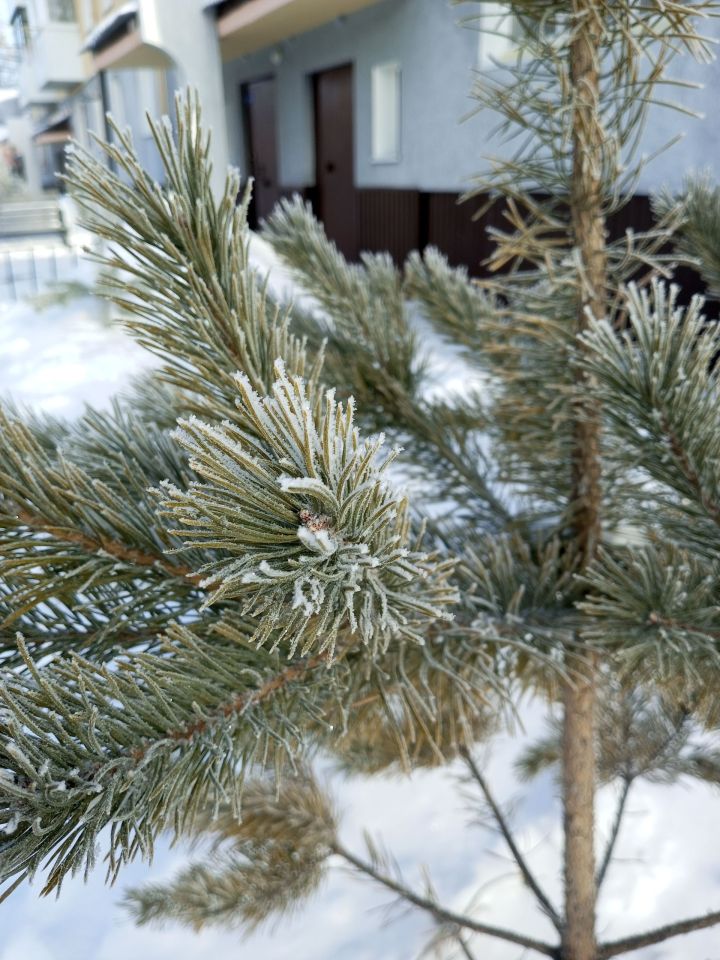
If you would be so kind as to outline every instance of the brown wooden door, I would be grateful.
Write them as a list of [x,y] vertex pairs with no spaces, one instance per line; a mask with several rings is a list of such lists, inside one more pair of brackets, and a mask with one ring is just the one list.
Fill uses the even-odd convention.
[[353,73],[351,64],[319,73],[314,76],[316,152],[316,175],[318,215],[324,224],[327,233],[346,257],[354,260],[358,254],[356,199],[354,173]]
[[275,78],[268,78],[244,84],[242,88],[242,99],[247,137],[250,175],[254,178],[253,197],[250,213],[251,226],[256,227],[260,221],[268,216],[281,196],[278,184],[278,159],[276,125]]

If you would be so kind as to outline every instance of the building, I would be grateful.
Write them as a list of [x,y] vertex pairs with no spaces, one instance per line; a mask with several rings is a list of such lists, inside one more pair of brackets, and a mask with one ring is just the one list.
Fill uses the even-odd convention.
[[[499,216],[492,211],[480,224],[471,218],[479,203],[457,204],[474,175],[486,169],[484,156],[504,148],[492,135],[497,119],[488,111],[476,114],[469,93],[476,71],[495,71],[514,54],[512,19],[505,4],[483,2],[483,22],[458,23],[478,15],[478,4],[437,0],[228,0],[215,5],[222,57],[231,160],[255,177],[256,217],[265,217],[279,196],[298,191],[310,200],[332,236],[348,256],[364,249],[389,249],[398,260],[409,250],[433,243],[445,251],[453,262],[467,264],[475,271],[491,249],[483,228]],[[661,151],[636,184],[636,196],[612,226],[618,234],[631,225],[639,230],[651,226],[649,194],[664,184],[679,189],[687,170],[708,165],[720,178],[720,125],[714,121],[713,101],[720,86],[720,64],[698,65],[685,56],[672,70],[688,82],[705,84],[704,89],[672,90],[672,97],[708,118],[699,120],[664,109],[653,110],[641,144],[649,156]],[[681,144],[665,154],[661,148],[676,137],[679,128],[687,131]],[[718,25],[708,20],[707,32],[720,36]]]
[[100,88],[100,98],[121,126],[131,127],[142,161],[153,174],[159,173],[145,119],[146,111],[155,116],[169,113],[175,90],[189,85],[197,89],[202,100],[205,122],[212,131],[215,184],[220,188],[230,159],[228,154],[221,61],[214,17],[200,0],[75,0],[88,74]]
[[143,162],[152,174],[160,176],[159,162],[145,120],[146,111],[155,117],[168,113],[175,90],[188,84],[197,87],[202,97],[206,119],[213,130],[216,182],[221,184],[228,161],[220,55],[214,19],[197,0],[24,0],[10,3],[10,19],[20,60],[18,82],[21,106],[33,122],[35,150],[42,172],[37,188],[58,189],[57,175],[64,167],[66,146],[72,137],[92,149],[94,136],[109,139],[105,113],[110,112],[120,125],[130,129]]
[[503,55],[496,38],[489,35],[483,52],[477,30],[458,27],[459,9],[441,0],[348,0],[333,3],[248,1],[218,5],[218,31],[222,52],[231,157],[240,159],[255,178],[257,218],[265,217],[279,195],[298,191],[311,200],[329,233],[347,255],[354,256],[362,249],[387,249],[400,260],[410,249],[432,242],[463,260],[478,233],[468,206],[459,210],[456,199],[480,164],[485,123],[459,121],[472,107],[468,93],[481,56]]
[[[280,197],[297,191],[312,203],[330,235],[350,258],[365,250],[388,250],[399,260],[410,250],[434,242],[455,261],[476,269],[489,250],[482,226],[471,218],[478,204],[456,202],[474,174],[483,170],[483,156],[499,147],[490,140],[495,118],[488,110],[461,121],[474,110],[469,94],[475,72],[493,70],[513,55],[512,20],[504,4],[484,2],[485,23],[460,26],[458,21],[477,12],[476,4],[457,5],[448,0],[74,0],[26,0],[12,4],[12,23],[22,49],[21,98],[35,114],[37,146],[47,152],[47,165],[61,166],[62,145],[71,134],[88,144],[92,133],[105,134],[104,113],[108,109],[132,131],[144,162],[153,173],[160,172],[144,120],[145,109],[156,115],[167,111],[173,91],[188,84],[198,89],[212,134],[215,184],[220,186],[228,163],[255,179],[253,218],[259,224]],[[652,154],[682,126],[688,131],[682,147],[660,157],[637,184],[638,195],[625,215],[638,229],[650,224],[648,194],[665,182],[679,188],[686,169],[714,163],[720,176],[720,126],[662,112],[652,115],[643,145]],[[683,93],[689,104],[712,117],[712,99],[720,81],[720,67],[697,65],[682,61],[683,80],[705,82],[706,90]]]
[[56,171],[62,170],[64,163],[64,148],[70,136],[70,128],[67,98],[83,79],[82,65],[78,54],[79,38],[73,3],[69,0],[33,0],[33,3],[10,3],[10,22],[19,59],[18,70],[19,104],[32,128],[32,140],[24,145],[24,163],[29,186],[33,192],[56,187]]

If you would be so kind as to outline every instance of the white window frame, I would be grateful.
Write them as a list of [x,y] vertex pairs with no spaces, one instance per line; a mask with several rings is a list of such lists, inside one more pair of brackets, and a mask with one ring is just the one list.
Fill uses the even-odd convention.
[[482,5],[479,23],[478,54],[478,67],[482,70],[488,70],[503,64],[510,63],[517,59],[518,47],[515,37],[516,31],[516,20],[509,3],[497,2],[487,2]]
[[376,64],[371,69],[371,163],[376,164],[398,163],[401,159],[402,111],[401,105],[402,91],[401,64],[395,60]]

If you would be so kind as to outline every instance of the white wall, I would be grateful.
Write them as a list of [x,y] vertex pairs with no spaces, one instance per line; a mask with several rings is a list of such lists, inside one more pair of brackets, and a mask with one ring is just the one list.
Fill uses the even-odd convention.
[[26,7],[32,44],[22,50],[22,59],[19,78],[21,103],[50,103],[63,101],[65,93],[61,85],[70,86],[83,81],[83,71],[79,52],[81,41],[77,22],[58,22],[50,20],[45,0],[36,0]]
[[204,123],[212,135],[213,180],[216,191],[222,188],[230,158],[229,159],[222,66],[213,10],[203,10],[200,0],[141,0],[141,29],[144,40],[161,48],[174,60],[176,72],[176,82],[180,87],[191,86],[198,90],[202,104]]

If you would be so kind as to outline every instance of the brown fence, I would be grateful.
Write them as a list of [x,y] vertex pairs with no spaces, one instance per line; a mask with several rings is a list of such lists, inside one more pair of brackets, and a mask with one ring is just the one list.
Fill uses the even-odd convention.
[[[509,229],[501,205],[497,203],[476,220],[475,216],[485,203],[482,196],[461,203],[458,193],[393,189],[357,188],[355,192],[357,235],[346,255],[354,257],[356,251],[388,252],[399,265],[412,250],[421,250],[430,244],[440,249],[454,266],[464,265],[472,276],[481,277],[489,275],[485,264],[495,245],[487,232],[488,228]],[[652,229],[654,221],[649,196],[635,194],[619,212],[610,218],[608,228],[611,239],[620,239],[629,228],[637,233]],[[681,288],[681,302],[688,302],[693,295],[707,291],[697,272],[686,268],[677,268],[673,279]],[[314,187],[299,192],[314,206],[315,197]],[[708,304],[707,314],[716,316],[718,304]],[[293,190],[284,190],[285,195],[293,194]]]

